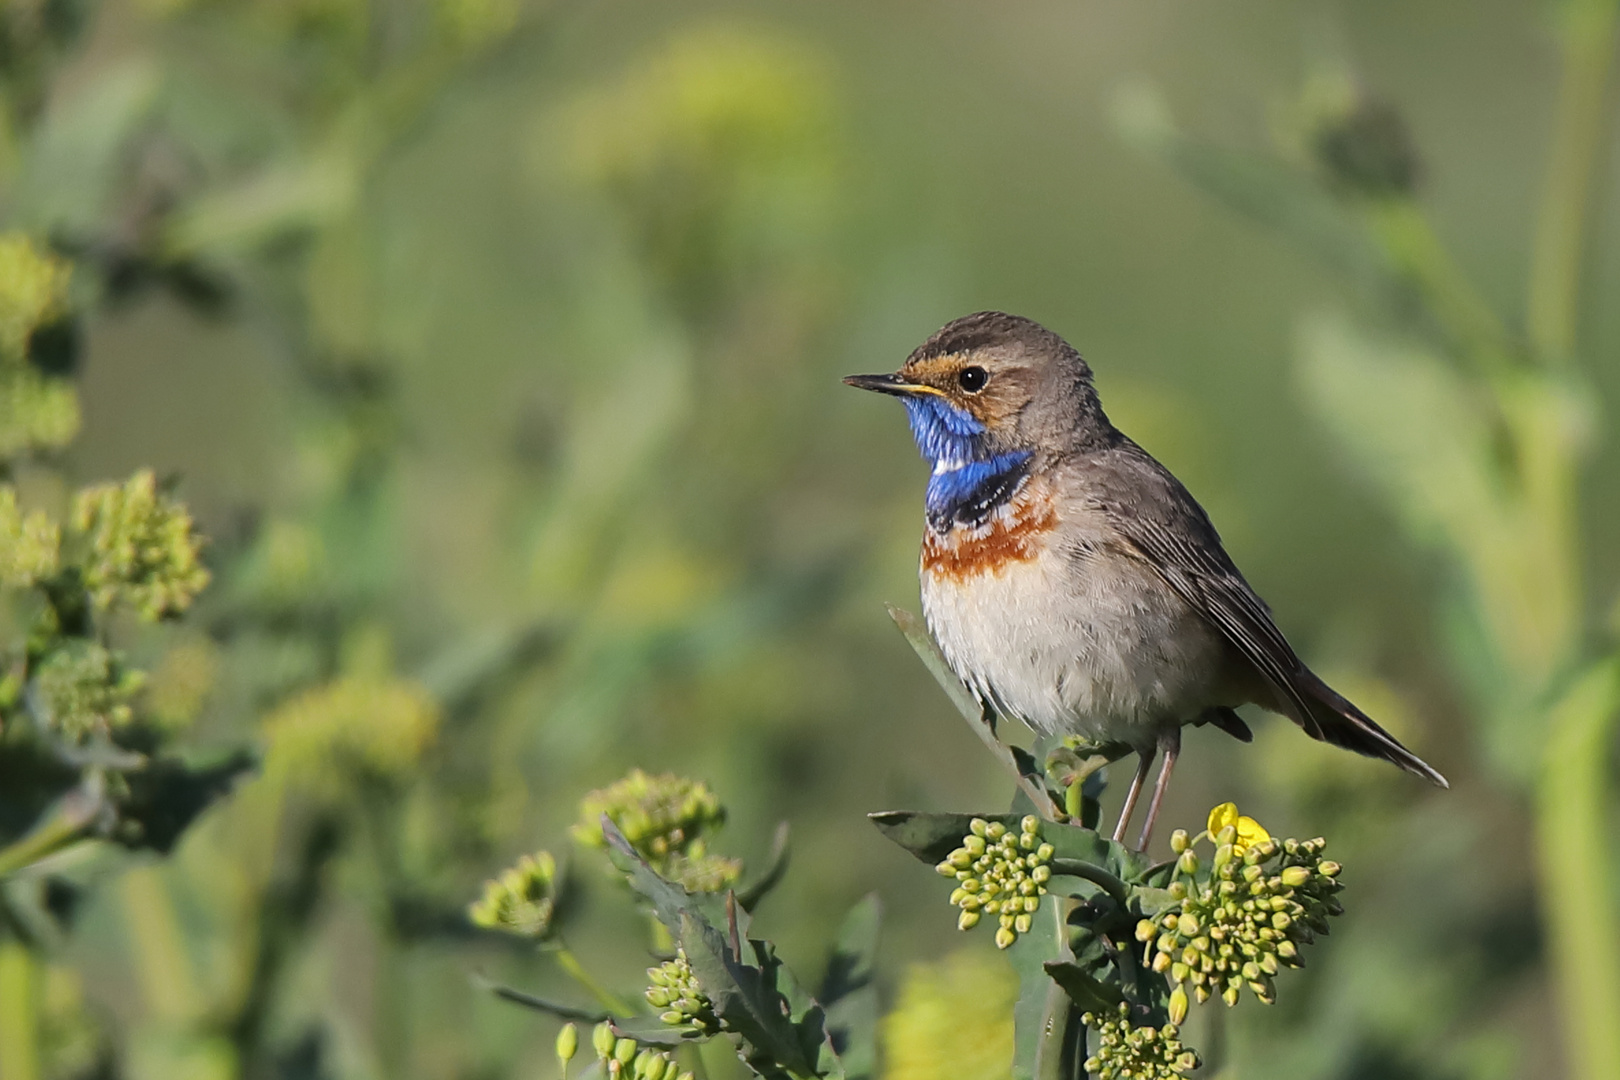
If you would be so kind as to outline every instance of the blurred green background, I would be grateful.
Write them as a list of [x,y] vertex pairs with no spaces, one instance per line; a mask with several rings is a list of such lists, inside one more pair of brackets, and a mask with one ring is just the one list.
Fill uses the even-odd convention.
[[[528,3],[511,0],[117,0],[85,5],[9,0],[5,215],[83,262],[82,435],[61,465],[76,480],[172,472],[206,532],[216,585],[161,645],[196,687],[191,746],[280,745],[312,690],[342,678],[403,678],[433,701],[419,728],[317,739],[210,811],[170,859],[104,854],[85,864],[96,886],[44,969],[45,1076],[465,1078],[550,1076],[553,1024],[472,987],[473,971],[556,997],[577,996],[549,961],[473,935],[458,917],[485,877],[536,847],[564,853],[579,796],[637,766],[705,779],[731,809],[720,850],[762,862],[779,820],[793,827],[793,870],[758,916],[793,965],[814,971],[836,919],[866,891],[883,896],[885,1001],[945,990],[997,1000],[978,960],[919,970],[959,948],[994,957],[987,935],[959,935],[932,872],[885,843],[862,817],[875,809],[1001,809],[1009,787],[888,622],[885,600],[913,607],[924,472],[898,407],[839,385],[844,373],[889,370],[945,320],[988,307],[1029,315],[1061,333],[1091,361],[1109,415],[1189,484],[1304,657],[1454,781],[1449,794],[1310,741],[1277,717],[1257,717],[1255,746],[1192,730],[1164,820],[1198,829],[1210,806],[1231,798],[1281,836],[1326,836],[1345,869],[1347,918],[1270,1009],[1241,1009],[1215,1038],[1234,1077],[1588,1077],[1567,1061],[1536,871],[1533,784],[1511,766],[1538,729],[1488,717],[1489,680],[1469,682],[1454,599],[1469,583],[1420,511],[1394,504],[1343,428],[1412,400],[1392,383],[1341,407],[1316,357],[1380,333],[1425,301],[1389,297],[1253,217],[1288,203],[1255,172],[1259,214],[1247,216],[1179,168],[1161,115],[1227,163],[1260,162],[1336,198],[1309,152],[1325,86],[1397,110],[1418,160],[1416,198],[1461,272],[1519,341],[1569,20],[1595,4],[1154,0],[1142,3]],[[1563,547],[1589,553],[1573,586],[1570,640],[1601,634],[1620,576],[1620,465],[1600,408],[1620,394],[1620,251],[1612,126],[1597,129],[1569,407],[1554,423],[1585,456]],[[570,945],[612,984],[634,992],[647,954],[589,855],[579,854]],[[83,24],[32,71],[23,30],[61,9]],[[1518,703],[1591,649],[1554,643]],[[963,1025],[916,1023],[893,1037],[948,1040]]]

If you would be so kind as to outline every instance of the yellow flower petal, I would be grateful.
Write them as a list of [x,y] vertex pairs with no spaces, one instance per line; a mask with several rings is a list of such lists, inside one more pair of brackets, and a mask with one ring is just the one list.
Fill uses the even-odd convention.
[[1234,843],[1234,850],[1240,853],[1248,848],[1271,839],[1269,832],[1253,818],[1241,815],[1236,822],[1236,839]]
[[1210,811],[1207,826],[1209,833],[1213,836],[1219,833],[1221,829],[1229,825],[1236,826],[1239,820],[1239,815],[1235,803],[1227,802],[1217,806]]

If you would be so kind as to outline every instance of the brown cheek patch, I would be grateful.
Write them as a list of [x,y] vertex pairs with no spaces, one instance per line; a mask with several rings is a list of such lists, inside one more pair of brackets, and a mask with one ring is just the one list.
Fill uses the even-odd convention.
[[925,532],[922,550],[922,566],[933,578],[959,582],[983,574],[995,574],[1012,563],[1032,561],[1041,551],[1040,537],[1056,528],[1056,514],[1051,498],[1043,494],[1020,498],[1013,503],[1008,514],[999,515],[987,525],[974,529],[956,527],[943,536],[930,529]]

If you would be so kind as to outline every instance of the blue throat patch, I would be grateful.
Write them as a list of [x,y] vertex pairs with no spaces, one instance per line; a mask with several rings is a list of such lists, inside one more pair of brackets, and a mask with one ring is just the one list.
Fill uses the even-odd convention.
[[942,530],[953,523],[976,524],[1015,492],[1031,454],[1025,451],[990,454],[983,425],[970,414],[944,400],[931,396],[904,398],[914,436],[924,458],[934,467],[927,486],[925,503],[929,523]]

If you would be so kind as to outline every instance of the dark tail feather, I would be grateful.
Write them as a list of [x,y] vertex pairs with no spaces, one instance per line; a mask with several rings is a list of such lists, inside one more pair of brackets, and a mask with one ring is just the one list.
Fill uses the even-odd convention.
[[1239,715],[1230,707],[1216,707],[1205,711],[1195,723],[1199,725],[1209,724],[1245,743],[1253,742],[1253,733]]
[[1368,716],[1311,672],[1306,671],[1295,683],[1314,705],[1319,703],[1323,708],[1312,708],[1312,723],[1301,724],[1308,733],[1323,741],[1368,756],[1388,761],[1443,788],[1449,788],[1449,784],[1443,775],[1409,751]]

